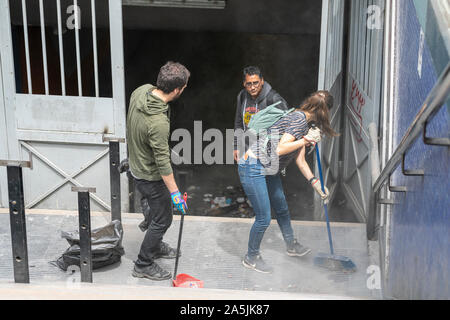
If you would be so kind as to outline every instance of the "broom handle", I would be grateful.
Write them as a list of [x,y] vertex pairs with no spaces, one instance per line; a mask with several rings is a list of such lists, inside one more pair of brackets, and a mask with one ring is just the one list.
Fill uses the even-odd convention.
[[[185,214],[183,213],[181,213],[180,227],[178,240],[177,249],[176,259],[175,263],[175,267],[173,276],[173,280],[176,280],[178,265],[180,252],[182,233],[183,229],[184,219]],[[185,203],[187,199],[187,194],[185,192],[184,197]],[[187,208],[186,209],[187,211]]]
[[183,227],[184,218],[184,214],[182,214],[180,224],[180,228],[178,240],[177,251],[175,266],[173,277],[173,280],[176,280],[178,266],[180,249],[181,244],[181,240]]
[[[334,255],[334,252],[332,238],[328,213],[327,204],[324,204],[325,215],[326,219],[328,235],[331,254],[332,255]],[[321,184],[322,192],[325,193],[325,190],[323,177],[321,163],[320,158],[320,154],[318,145],[316,145],[316,153],[318,165],[320,180]]]

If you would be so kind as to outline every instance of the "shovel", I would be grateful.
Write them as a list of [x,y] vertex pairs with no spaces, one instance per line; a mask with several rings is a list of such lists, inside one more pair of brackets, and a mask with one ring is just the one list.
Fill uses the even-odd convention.
[[[327,204],[324,203],[324,207],[327,226],[328,235],[330,250],[330,254],[320,253],[315,257],[314,262],[315,265],[321,267],[329,269],[333,271],[352,272],[356,272],[356,265],[348,257],[336,255],[334,253],[333,244],[328,213]],[[318,165],[320,177],[322,192],[325,193],[324,183],[321,165],[319,148],[320,147],[316,146],[316,154]]]
[[[195,278],[187,274],[181,274],[177,275],[178,263],[179,261],[181,242],[185,213],[181,213],[181,216],[179,233],[176,258],[175,265],[172,283],[173,287],[196,288],[203,288],[203,281]],[[187,202],[187,193],[185,193],[183,197],[186,204]],[[186,209],[187,211],[187,206]]]

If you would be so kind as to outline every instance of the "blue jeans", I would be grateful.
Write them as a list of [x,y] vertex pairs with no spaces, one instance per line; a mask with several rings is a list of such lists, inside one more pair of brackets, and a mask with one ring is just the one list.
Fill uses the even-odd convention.
[[276,218],[286,244],[293,243],[294,237],[290,215],[284,193],[280,175],[266,176],[264,168],[259,160],[248,158],[247,160],[241,159],[238,164],[240,181],[247,196],[251,203],[255,213],[255,221],[250,232],[248,247],[248,255],[251,259],[259,254],[260,247],[265,231],[269,227],[271,220],[271,208],[273,208],[276,214]]

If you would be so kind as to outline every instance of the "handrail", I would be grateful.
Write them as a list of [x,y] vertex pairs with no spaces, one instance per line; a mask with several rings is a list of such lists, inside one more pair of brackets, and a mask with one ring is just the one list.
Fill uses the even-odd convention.
[[410,148],[422,131],[429,120],[431,120],[445,103],[446,100],[450,93],[450,63],[449,63],[428,96],[421,109],[404,136],[402,140],[376,181],[373,186],[373,192],[377,193],[386,181],[401,162],[406,151]]

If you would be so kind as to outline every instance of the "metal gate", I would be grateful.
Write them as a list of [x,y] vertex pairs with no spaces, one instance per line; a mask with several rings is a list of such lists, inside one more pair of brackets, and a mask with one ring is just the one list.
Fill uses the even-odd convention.
[[[344,86],[343,69],[344,12],[345,6],[344,0],[324,0],[322,3],[322,21],[320,57],[319,82],[318,90],[327,90],[334,96],[334,106],[331,112],[331,126],[337,132],[342,132],[341,123],[342,113],[342,87]],[[330,204],[334,197],[335,197],[339,181],[339,162],[340,144],[341,137],[331,139],[325,138],[321,144],[321,161],[323,168],[323,172],[325,183],[330,191]],[[315,218],[319,220],[323,220],[323,210],[320,210],[321,206],[316,194]]]
[[[70,191],[70,185],[97,187],[97,193],[92,196],[92,210],[110,211],[110,194],[108,144],[102,141],[104,137],[125,138],[125,102],[122,15],[122,4],[120,0],[110,0],[106,2],[108,10],[98,10],[100,1],[68,1],[62,0],[16,1],[0,0],[0,85],[3,81],[3,98],[0,93],[0,133],[2,137],[0,145],[0,158],[18,160],[32,158],[33,170],[24,171],[24,194],[27,208],[64,209],[73,210],[77,208],[76,195]],[[104,14],[109,21],[109,49],[106,53],[111,75],[109,80],[99,73],[99,51],[105,48],[98,45],[96,20]],[[16,15],[21,12],[21,27],[22,58],[14,47],[11,14]],[[92,77],[94,89],[92,96],[83,91],[84,86],[82,73],[88,68]],[[7,206],[6,171],[2,169],[0,176],[1,206]],[[100,96],[100,88],[107,80],[113,93],[106,97]],[[71,95],[67,87],[69,71],[75,81],[76,93]],[[32,38],[28,19],[39,18],[39,23]],[[90,40],[82,42],[79,35],[83,27],[89,30]],[[43,79],[43,92],[39,92],[33,85],[37,76]],[[55,76],[57,70],[59,93],[51,92],[52,80]],[[48,48],[51,38],[55,40],[56,53],[52,55]],[[16,85],[21,74],[24,81],[25,93]],[[36,72],[36,57],[39,57],[42,73]],[[88,63],[82,58],[87,51],[92,57]],[[127,185],[124,180],[121,194],[128,194]],[[68,62],[67,53],[70,48],[74,63]],[[122,158],[127,157],[124,145],[120,153]],[[127,208],[127,199],[122,199],[122,207]],[[17,67],[22,64],[24,72],[20,73]],[[40,42],[36,40],[40,32]],[[18,10],[10,11],[13,6]],[[86,39],[86,30],[83,34]]]
[[[353,0],[346,2],[342,0],[323,0],[322,14],[321,51],[319,77],[319,90],[324,89],[329,91],[335,97],[335,105],[331,113],[331,123],[334,130],[342,135],[338,138],[326,139],[322,142],[322,162],[326,184],[330,192],[330,203],[336,195],[337,188],[341,187],[350,207],[360,222],[366,221],[371,183],[369,160],[370,141],[368,131],[369,124],[373,124],[378,128],[380,103],[382,67],[384,0]],[[348,33],[348,43],[344,43],[346,10],[350,10],[349,16],[350,22]],[[316,219],[323,219],[320,201],[316,195]]]
[[344,142],[342,187],[345,195],[351,208],[360,222],[366,222],[372,182],[370,171],[369,158],[370,147],[369,126],[371,124],[378,128],[381,97],[381,90],[384,14],[385,0],[351,0],[351,23],[349,33],[349,51],[347,88],[346,89],[343,138]]

